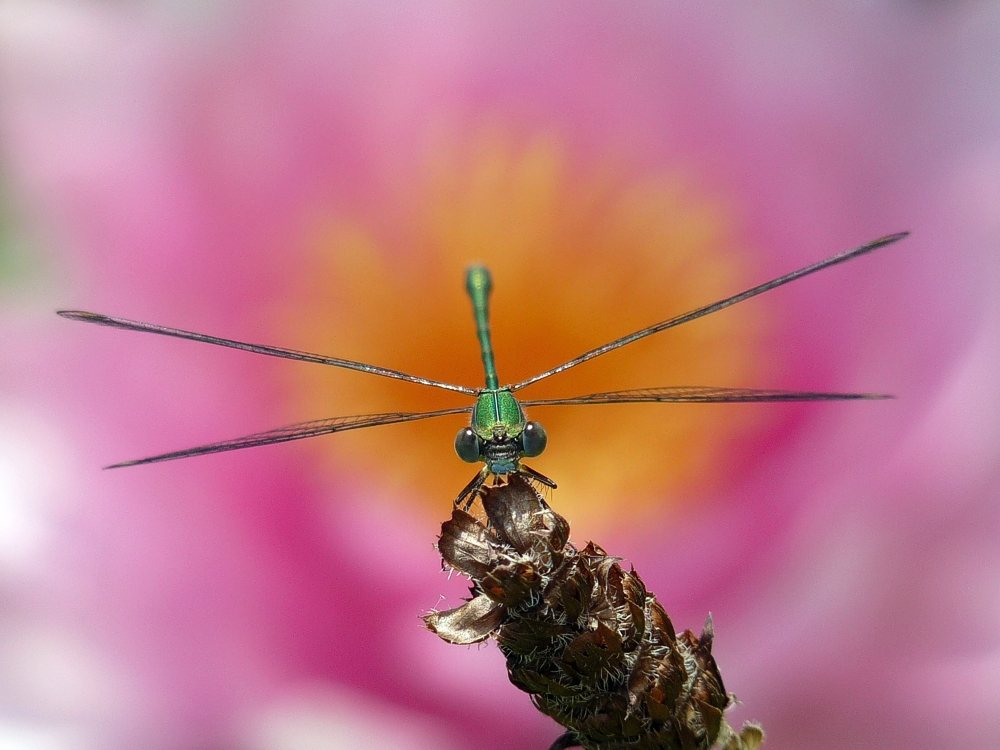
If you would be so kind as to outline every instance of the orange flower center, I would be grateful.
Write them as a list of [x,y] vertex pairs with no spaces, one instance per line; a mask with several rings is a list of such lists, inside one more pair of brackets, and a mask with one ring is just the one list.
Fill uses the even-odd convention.
[[[543,137],[521,144],[494,134],[467,148],[439,152],[430,161],[428,175],[383,225],[327,213],[308,233],[313,264],[283,316],[283,338],[296,347],[375,364],[434,379],[475,387],[485,384],[469,301],[464,292],[464,271],[472,262],[483,262],[493,271],[492,326],[500,383],[517,382],[618,337],[739,290],[744,286],[744,255],[718,206],[698,197],[675,175],[632,176],[610,168],[575,169],[555,140]],[[584,535],[703,493],[727,471],[726,447],[761,414],[745,406],[636,404],[632,405],[535,407],[528,416],[544,424],[550,440],[546,453],[528,463],[560,484],[552,502]],[[518,392],[521,399],[558,397],[629,388],[675,385],[760,386],[755,346],[761,306],[722,312],[638,342]],[[339,434],[317,441],[316,449],[334,470],[364,475],[367,488],[429,508],[437,519],[478,468],[460,462],[452,447],[455,434],[469,420],[461,416]],[[472,403],[472,397],[332,368],[296,368],[293,373],[294,419],[389,411],[418,411]]]

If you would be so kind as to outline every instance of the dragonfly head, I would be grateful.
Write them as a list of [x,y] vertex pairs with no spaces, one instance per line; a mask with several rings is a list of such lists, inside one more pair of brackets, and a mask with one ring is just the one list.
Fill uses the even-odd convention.
[[509,474],[519,471],[519,459],[524,456],[533,457],[543,453],[547,440],[545,430],[539,423],[526,420],[522,408],[508,389],[486,389],[480,394],[474,407],[470,426],[459,431],[455,441],[456,451],[461,459],[469,463],[484,461],[491,472],[498,474]]

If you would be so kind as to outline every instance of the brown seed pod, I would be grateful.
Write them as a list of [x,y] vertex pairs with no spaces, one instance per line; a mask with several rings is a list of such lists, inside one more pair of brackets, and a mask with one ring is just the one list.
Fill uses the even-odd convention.
[[666,612],[633,569],[625,570],[593,542],[580,551],[569,543],[569,523],[547,506],[539,492],[519,475],[511,475],[506,483],[482,489],[486,524],[458,508],[443,526],[438,546],[445,564],[472,579],[471,600],[457,608],[424,616],[426,627],[450,643],[471,644],[493,637],[506,657],[510,682],[530,695],[535,706],[567,729],[550,750],[580,746],[588,750],[756,750],[764,738],[760,726],[747,722],[737,734],[722,715],[735,700],[726,692],[711,651],[714,632],[710,615],[700,637],[688,630],[677,636]]

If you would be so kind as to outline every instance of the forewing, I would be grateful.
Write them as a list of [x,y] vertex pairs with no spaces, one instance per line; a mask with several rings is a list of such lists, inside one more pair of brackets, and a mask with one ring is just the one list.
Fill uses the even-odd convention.
[[248,343],[152,324],[83,311],[71,310],[61,310],[56,313],[65,318],[125,330],[151,333],[236,349],[249,352],[299,361],[310,362],[350,369],[414,383],[473,395],[477,393],[476,389],[441,382],[410,375],[402,372],[364,363],[279,347]]

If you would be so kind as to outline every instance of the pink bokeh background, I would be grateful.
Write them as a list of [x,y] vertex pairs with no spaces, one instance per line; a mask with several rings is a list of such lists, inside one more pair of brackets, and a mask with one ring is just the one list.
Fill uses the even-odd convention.
[[401,503],[363,475],[320,462],[296,444],[111,473],[97,467],[142,454],[239,435],[290,422],[287,364],[197,345],[80,326],[55,317],[55,308],[83,308],[243,339],[284,343],[280,310],[308,268],[302,227],[320,207],[376,227],[391,255],[414,255],[405,227],[430,140],[472,138],[485,127],[558,136],[574,166],[614,163],[628,179],[678,173],[725,210],[752,274],[748,285],[889,232],[908,228],[914,236],[874,256],[781,290],[763,339],[771,386],[893,392],[893,403],[789,409],[735,443],[725,479],[694,488],[680,511],[630,524],[625,499],[620,522],[585,528],[603,547],[632,561],[680,627],[696,629],[711,609],[721,672],[743,702],[733,720],[760,719],[772,748],[995,748],[1000,736],[1000,281],[1000,12],[987,2],[718,6],[488,3],[473,10],[454,4],[95,2],[12,0],[0,7],[0,331],[0,748],[303,750],[315,748],[546,748],[559,732],[507,680],[498,650],[449,647],[419,628],[416,616],[462,595],[462,582],[445,578],[431,543],[451,499],[442,497],[437,515]]

